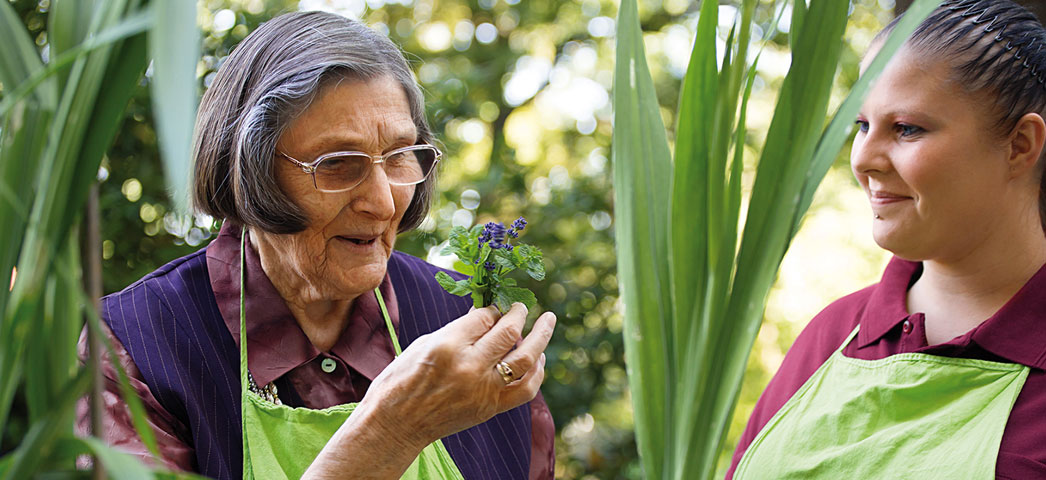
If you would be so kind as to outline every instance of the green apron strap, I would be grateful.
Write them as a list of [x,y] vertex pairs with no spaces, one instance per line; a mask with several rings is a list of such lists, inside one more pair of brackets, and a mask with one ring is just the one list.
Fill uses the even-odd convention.
[[[245,294],[245,240],[247,233],[246,226],[241,229],[240,260],[240,283],[239,287],[240,293],[239,306],[240,328],[239,332],[240,342],[241,414],[241,419],[246,417],[249,404],[246,400],[246,393],[248,389],[248,373],[246,331]],[[246,477],[251,470],[248,443],[247,428],[242,428],[243,424],[241,420],[241,427],[243,447],[243,471]]]
[[859,324],[848,336],[837,349],[834,354],[841,354],[844,348],[851,343],[852,340],[857,336],[859,329]]
[[396,356],[401,355],[402,351],[396,332],[389,315],[379,287],[374,289],[374,292],[384,318],[386,325],[391,337]]

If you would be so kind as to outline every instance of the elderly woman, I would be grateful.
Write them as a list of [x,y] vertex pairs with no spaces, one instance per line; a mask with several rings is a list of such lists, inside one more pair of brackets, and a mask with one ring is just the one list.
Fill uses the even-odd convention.
[[[433,280],[438,268],[393,250],[397,234],[416,227],[428,211],[439,154],[424,116],[422,96],[399,49],[386,38],[353,21],[329,13],[292,13],[269,21],[245,39],[225,61],[203,99],[196,127],[194,196],[199,209],[225,221],[220,234],[208,247],[168,264],[102,301],[102,317],[144,403],[166,465],[216,478],[428,478],[505,479],[552,478],[552,418],[538,393],[555,316],[541,314],[528,337],[520,339],[527,312],[519,303],[502,316],[494,308],[470,309],[470,299],[449,295]],[[134,432],[109,367],[106,440],[147,457],[148,453]]]
[[877,284],[840,299],[821,312],[800,335],[757,404],[736,451],[728,479],[877,479],[1046,479],[1046,179],[1043,155],[1046,138],[1046,31],[1030,12],[1007,0],[944,2],[922,23],[884,71],[860,109],[851,160],[853,172],[870,199],[874,241],[896,255]]

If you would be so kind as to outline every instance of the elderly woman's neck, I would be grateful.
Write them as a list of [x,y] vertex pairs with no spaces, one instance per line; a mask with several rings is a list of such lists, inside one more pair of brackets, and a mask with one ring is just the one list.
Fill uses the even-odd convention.
[[322,279],[314,278],[301,269],[300,261],[292,252],[296,251],[294,245],[285,244],[287,236],[273,235],[251,230],[249,237],[250,244],[258,254],[263,271],[285,302],[300,327],[313,345],[320,351],[328,351],[335,345],[348,324],[350,311],[355,300],[360,293],[332,292],[322,284]]

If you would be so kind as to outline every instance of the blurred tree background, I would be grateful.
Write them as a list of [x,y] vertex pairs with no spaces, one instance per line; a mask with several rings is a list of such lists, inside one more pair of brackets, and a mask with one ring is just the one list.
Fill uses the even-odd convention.
[[[557,479],[639,478],[624,363],[613,244],[610,154],[611,110],[610,99],[616,0],[198,0],[198,22],[203,34],[203,53],[197,71],[202,91],[233,47],[262,22],[278,14],[299,9],[324,9],[362,20],[403,46],[426,94],[430,121],[446,153],[433,212],[418,230],[399,237],[397,248],[445,266],[450,260],[439,256],[440,243],[452,226],[527,216],[526,241],[543,249],[549,274],[545,282],[525,285],[536,291],[541,310],[556,311],[560,323],[548,351],[548,373],[543,389],[557,425]],[[804,227],[786,257],[767,309],[767,320],[756,343],[729,439],[725,461],[757,398],[802,326],[828,302],[876,280],[887,257],[870,240],[870,215],[864,196],[850,175],[845,153],[822,185]],[[115,292],[161,265],[204,246],[216,231],[216,221],[203,215],[183,219],[170,212],[152,121],[148,71],[127,109],[125,121],[98,174],[101,196],[105,293]],[[666,121],[675,117],[680,82],[689,59],[699,4],[689,0],[654,0],[640,2],[646,46]],[[786,33],[790,12],[767,8],[758,14],[759,38],[779,17],[778,31],[764,46],[748,124],[755,138],[764,136],[777,88],[789,62]],[[836,102],[856,78],[859,59],[874,34],[892,17],[893,0],[854,0]],[[47,56],[46,18],[51,0],[4,0],[14,4],[43,54]],[[719,10],[722,36],[730,28],[736,8],[724,0]],[[0,453],[18,442],[17,415],[0,443]]]

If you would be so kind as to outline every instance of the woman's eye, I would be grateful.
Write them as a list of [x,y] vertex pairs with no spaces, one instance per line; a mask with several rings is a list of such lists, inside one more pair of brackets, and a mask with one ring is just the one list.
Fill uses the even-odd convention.
[[923,132],[922,128],[917,126],[905,124],[898,124],[897,128],[902,137],[909,137],[917,135]]
[[855,121],[855,125],[857,125],[859,131],[863,133],[867,133],[869,128],[869,126],[868,122],[864,120],[859,119]]

